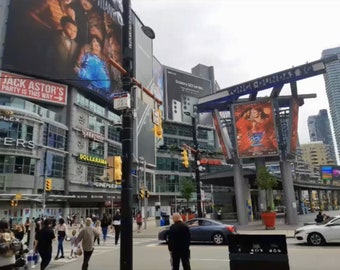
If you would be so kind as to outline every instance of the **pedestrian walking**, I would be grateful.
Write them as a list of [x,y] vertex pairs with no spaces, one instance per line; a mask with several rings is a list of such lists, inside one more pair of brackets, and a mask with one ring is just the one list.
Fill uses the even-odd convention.
[[78,245],[81,241],[82,243],[83,255],[83,259],[82,270],[86,270],[88,269],[89,261],[93,252],[94,248],[94,238],[99,236],[95,229],[91,226],[93,222],[91,218],[86,218],[85,224],[85,228],[84,228],[80,231],[78,236],[76,240],[76,245]]
[[[60,218],[58,224],[55,229],[57,234],[58,239],[58,243],[57,254],[55,258],[55,260],[58,260],[60,258],[64,258],[64,249],[63,245],[65,238],[67,234],[67,227],[63,218]],[[61,256],[59,258],[59,254],[60,252]]]
[[[97,244],[100,245],[100,237],[102,233],[102,231],[101,222],[98,220],[97,220],[94,226],[94,229],[97,231],[98,235],[98,236],[94,238],[94,244],[97,240]],[[104,242],[105,244],[105,241]]]
[[30,235],[31,223],[29,217],[27,217],[25,222],[24,224],[27,237],[26,239],[27,239],[25,243],[28,247],[30,240]]
[[121,217],[119,209],[118,211],[117,209],[116,213],[113,218],[113,225],[115,232],[115,245],[117,245],[120,237],[121,220]]
[[49,219],[45,219],[42,224],[42,228],[41,229],[37,231],[35,239],[34,248],[34,253],[38,252],[41,258],[40,270],[44,270],[49,264],[51,260],[52,256],[52,242],[55,238],[55,235],[53,230],[51,227],[51,222]]
[[77,256],[76,252],[75,252],[77,247],[76,247],[75,243],[77,238],[76,235],[76,230],[72,230],[72,236],[70,237],[70,241],[71,249],[69,259],[76,258]]
[[179,270],[180,262],[181,261],[184,270],[191,270],[190,261],[190,242],[191,238],[189,228],[183,221],[181,215],[178,213],[173,213],[173,220],[174,224],[171,225],[169,230],[168,237],[168,249],[170,253],[171,259],[172,270]]
[[136,217],[137,229],[137,233],[140,233],[141,232],[142,222],[143,220],[142,215],[140,211],[138,211]]
[[107,215],[109,214],[104,213],[103,216],[103,217],[100,223],[101,225],[101,229],[103,236],[103,243],[105,244],[107,238],[108,228],[111,224],[111,218]]

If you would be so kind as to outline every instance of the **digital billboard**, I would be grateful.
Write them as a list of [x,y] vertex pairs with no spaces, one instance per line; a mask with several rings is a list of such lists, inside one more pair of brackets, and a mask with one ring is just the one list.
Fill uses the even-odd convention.
[[[166,105],[166,119],[170,121],[174,121],[182,123],[186,123],[191,124],[192,120],[191,116],[194,116],[194,107],[198,102],[198,98],[208,95],[212,93],[212,87],[210,81],[193,75],[192,74],[170,68],[165,68],[165,73]],[[198,123],[203,123],[203,119],[198,119]],[[204,119],[204,122],[208,121]],[[213,123],[210,119],[211,124]]]
[[270,99],[265,101],[253,102],[233,105],[234,124],[237,141],[237,151],[239,158],[250,158],[270,156],[277,156],[279,152],[276,132],[276,128],[273,105]]
[[321,179],[325,181],[331,181],[333,178],[333,167],[331,166],[321,166]]
[[85,89],[111,101],[110,95],[115,92],[121,92],[121,74],[116,68],[108,64],[108,59],[112,59],[121,65],[122,51],[121,47],[122,37],[122,14],[123,10],[121,1],[103,0],[71,0],[67,1],[47,0],[11,0],[9,9],[2,65],[1,69],[27,75],[33,75]]

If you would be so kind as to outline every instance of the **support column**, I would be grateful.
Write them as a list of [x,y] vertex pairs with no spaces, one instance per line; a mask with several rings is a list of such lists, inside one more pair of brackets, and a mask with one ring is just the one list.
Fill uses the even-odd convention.
[[[266,195],[265,190],[258,189],[258,208],[260,213],[256,213],[259,214],[264,211],[266,211],[267,207],[266,202]],[[256,172],[258,168],[266,166],[265,165],[265,159],[263,158],[256,158],[255,160]]]
[[[63,212],[63,216],[65,219],[66,221],[66,219],[70,214],[70,205],[69,201],[65,201],[65,204]],[[77,217],[80,218],[80,217],[81,216]]]
[[298,201],[300,209],[300,214],[305,214],[304,210],[305,206],[302,196],[302,190],[300,187],[298,190],[297,188],[297,193]]
[[244,195],[246,199],[246,204],[247,214],[248,222],[252,222],[254,218],[251,195],[249,184],[249,180],[248,178],[244,178]]
[[242,166],[240,163],[233,164],[234,182],[235,193],[238,221],[239,225],[247,225],[248,223],[248,219],[246,203],[247,198],[245,196],[245,182],[243,177]]
[[323,205],[322,200],[323,202],[323,197],[321,196],[323,196],[322,192],[323,194],[322,190],[317,190],[318,198],[319,207],[320,211],[323,210]]
[[308,189],[308,193],[309,201],[310,211],[313,212],[315,208],[313,201],[313,194],[312,189]]
[[297,207],[296,202],[294,189],[290,162],[288,161],[280,161],[281,173],[282,182],[283,190],[285,198],[285,203],[287,220],[287,224],[290,225],[297,225],[298,223]]

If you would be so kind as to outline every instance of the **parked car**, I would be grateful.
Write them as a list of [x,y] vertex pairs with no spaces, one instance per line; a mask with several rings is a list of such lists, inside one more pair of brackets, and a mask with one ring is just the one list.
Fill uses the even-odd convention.
[[334,217],[330,217],[324,221],[320,223],[316,223],[308,225],[306,225],[295,230],[295,239],[300,242],[315,246],[319,246],[328,243],[340,242],[340,216],[336,216]]
[[[213,220],[204,218],[195,218],[185,222],[189,227],[191,235],[191,242],[209,242],[213,243],[217,245],[227,244],[227,237],[229,234],[233,234],[237,233],[236,227],[233,225],[224,224],[218,221]],[[158,240],[168,242],[168,235],[170,226],[165,227],[159,232],[158,236]]]

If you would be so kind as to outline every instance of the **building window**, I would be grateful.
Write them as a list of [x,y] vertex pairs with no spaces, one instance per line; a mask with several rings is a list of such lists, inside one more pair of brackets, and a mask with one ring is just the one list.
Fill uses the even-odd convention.
[[93,116],[89,116],[89,129],[97,133],[104,135],[105,133],[105,125],[103,119],[102,119],[99,117]]
[[121,154],[121,149],[116,146],[112,145],[109,144],[108,147],[108,152],[107,156],[120,156]]
[[115,141],[120,141],[120,128],[118,128],[114,126],[108,126],[108,139]]
[[64,156],[49,152],[47,152],[45,164],[42,165],[46,165],[46,172],[48,177],[63,178],[65,177],[65,160]]
[[87,181],[90,182],[94,182],[100,180],[100,177],[104,175],[105,171],[106,168],[104,167],[94,166],[88,165],[87,170]]
[[97,142],[95,141],[91,141],[90,139],[89,144],[88,154],[91,155],[104,158],[104,143]]
[[[61,149],[64,150],[66,146],[66,141],[67,131],[63,129],[49,124],[45,124],[44,129],[44,145],[57,149]],[[48,138],[46,138],[46,134],[48,133]]]
[[22,139],[28,141],[34,140],[33,139],[33,126],[16,122],[14,122],[0,121],[0,137],[2,138],[9,137],[15,139]]
[[32,158],[28,157],[14,156],[0,156],[0,173],[14,173],[19,174],[34,175],[36,160]]
[[81,105],[82,106],[87,108],[93,112],[99,115],[105,116],[105,108],[88,99],[83,96],[79,94],[77,94],[77,104]]

